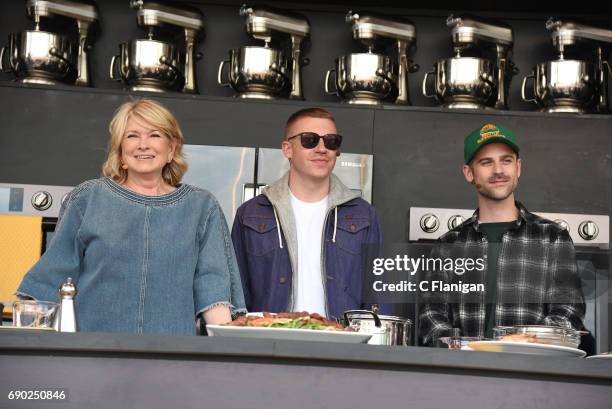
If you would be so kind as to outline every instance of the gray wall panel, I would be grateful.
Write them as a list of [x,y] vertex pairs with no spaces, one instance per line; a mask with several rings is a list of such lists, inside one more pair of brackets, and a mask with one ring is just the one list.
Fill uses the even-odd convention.
[[[100,174],[101,165],[105,158],[108,141],[108,124],[116,108],[131,97],[126,91],[78,90],[67,87],[53,89],[6,84],[0,87],[0,114],[4,127],[0,135],[0,179],[7,182],[41,184],[73,185]],[[286,119],[296,110],[311,106],[308,102],[264,102],[236,100],[232,98],[209,98],[197,96],[142,94],[147,97],[157,99],[175,113],[181,125],[187,144],[265,147],[278,148],[282,140]],[[318,104],[325,106],[336,117],[339,129],[346,136],[343,147],[345,151],[355,153],[371,153],[374,112],[366,108],[355,108],[334,104]]]

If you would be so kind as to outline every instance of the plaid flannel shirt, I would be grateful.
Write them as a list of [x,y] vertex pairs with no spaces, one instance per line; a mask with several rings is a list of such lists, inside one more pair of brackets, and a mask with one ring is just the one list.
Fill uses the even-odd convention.
[[[499,252],[495,325],[552,325],[582,329],[585,307],[580,278],[578,274],[573,243],[568,232],[555,223],[528,212],[520,203],[516,202],[520,216],[510,230],[504,234]],[[473,294],[451,294],[442,291],[420,293],[421,305],[419,324],[423,345],[433,345],[439,337],[451,335],[452,328],[459,328],[464,336],[484,336],[485,324],[486,298],[486,291]],[[486,283],[487,237],[479,231],[478,209],[472,217],[455,229],[440,237],[429,258],[484,258],[485,268],[481,271],[466,272],[462,275],[455,274],[452,270],[428,271],[421,272],[421,280],[439,280],[449,283]]]

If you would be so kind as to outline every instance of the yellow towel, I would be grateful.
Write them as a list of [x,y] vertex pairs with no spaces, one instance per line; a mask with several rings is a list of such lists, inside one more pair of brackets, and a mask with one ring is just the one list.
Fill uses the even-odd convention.
[[[37,262],[40,257],[42,242],[42,217],[34,216],[12,215],[0,215],[0,301],[14,299],[13,295],[21,281],[25,273]],[[5,314],[9,312],[9,306],[5,306]]]

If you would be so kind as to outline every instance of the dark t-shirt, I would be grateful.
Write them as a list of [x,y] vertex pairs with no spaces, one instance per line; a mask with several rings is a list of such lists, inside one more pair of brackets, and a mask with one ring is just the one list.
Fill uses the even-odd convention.
[[495,310],[497,295],[497,280],[498,272],[497,265],[503,234],[509,230],[516,222],[498,222],[496,223],[481,223],[479,227],[480,231],[486,236],[488,244],[487,249],[487,259],[486,298],[485,335],[486,338],[493,338],[492,329],[495,324]]

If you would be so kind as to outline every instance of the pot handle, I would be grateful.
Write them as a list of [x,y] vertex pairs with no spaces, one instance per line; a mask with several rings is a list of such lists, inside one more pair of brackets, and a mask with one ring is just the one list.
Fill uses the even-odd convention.
[[[535,81],[535,72],[531,71],[533,72],[529,75],[524,77],[522,82],[521,91],[521,95],[522,99],[526,102],[532,102],[537,103],[537,100],[534,98],[527,98],[526,95],[526,90],[527,80],[530,78],[534,80]],[[535,82],[534,83],[534,88],[535,86]],[[535,96],[535,91],[534,94]]]
[[412,324],[410,320],[406,320],[404,323],[403,340],[403,345],[406,346],[410,346],[411,344],[411,340]]
[[287,73],[282,70],[282,66],[280,69],[279,67],[276,63],[272,63],[269,67],[270,70],[278,74],[284,78],[287,83],[289,83],[291,82],[291,78],[290,78],[285,74]]
[[431,71],[426,73],[423,79],[422,86],[422,95],[428,98],[433,98],[437,97],[433,94],[429,95],[427,92],[427,85],[428,77],[433,74],[435,73],[435,71]]
[[382,99],[386,99],[394,89],[398,89],[397,83],[391,78],[381,69],[380,68],[376,70],[376,75],[387,80],[388,81],[392,84],[392,87]]
[[223,70],[225,65],[230,63],[230,60],[223,60],[225,61],[221,61],[221,62],[218,69],[217,81],[219,85],[225,87],[229,87],[231,83],[227,82],[223,82]]
[[343,315],[347,326],[350,324],[350,319],[348,318],[348,314],[355,313],[365,314],[369,314],[373,316],[374,322],[376,327],[379,328],[382,326],[379,316],[375,313],[371,311],[367,310],[348,310],[350,311],[345,311]]
[[120,58],[120,56],[118,55],[113,55],[110,64],[109,75],[111,80],[117,81],[121,81],[121,80],[120,76],[119,78],[115,77],[115,64],[118,58]]
[[604,61],[601,63],[607,67],[607,72],[610,78],[612,79],[612,69],[609,62],[608,61]]
[[169,67],[169,68],[177,73],[177,77],[176,80],[172,83],[176,83],[175,81],[178,80],[184,80],[184,75],[182,71],[177,67],[170,62],[166,56],[161,56],[159,59],[160,64],[162,64]]
[[0,71],[3,72],[9,72],[11,71],[9,67],[8,69],[8,64],[6,68],[5,69],[4,58],[5,51],[9,48],[6,46],[2,46],[4,47],[0,48]]
[[[332,73],[336,73],[336,69],[329,69],[331,70],[327,70],[325,78],[325,93],[328,95],[332,95],[339,96],[339,94],[336,86],[334,86],[335,90],[336,91],[330,91],[329,81]],[[336,77],[336,74],[333,76]],[[334,83],[336,82],[334,79]]]
[[488,78],[486,74],[481,74],[480,77],[481,80],[488,84],[493,88],[497,87],[496,86],[495,82],[494,82]]
[[174,66],[168,59],[166,56],[161,56],[159,59],[160,64],[166,65],[174,71],[176,71],[179,75],[183,75],[182,74],[178,67]]
[[63,61],[71,67],[71,69],[77,70],[76,69],[72,63],[56,51],[58,50],[54,47],[53,47],[49,49],[49,54]]

